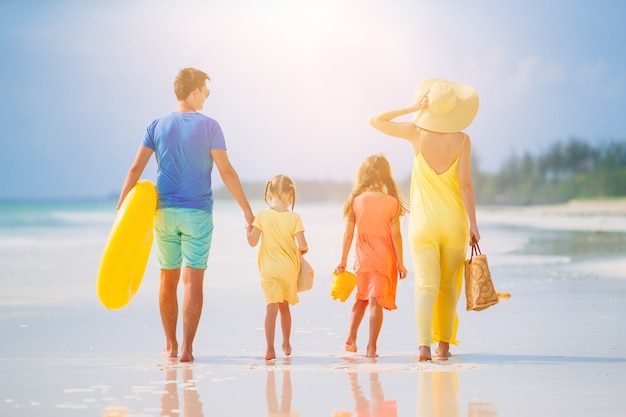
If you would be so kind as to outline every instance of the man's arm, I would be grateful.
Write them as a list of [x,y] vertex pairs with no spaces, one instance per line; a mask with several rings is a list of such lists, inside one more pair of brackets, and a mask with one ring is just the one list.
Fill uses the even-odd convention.
[[139,179],[148,162],[154,151],[151,149],[142,145],[138,150],[135,158],[125,179],[116,207],[118,209],[120,208],[126,196]]
[[221,179],[230,193],[243,211],[247,225],[251,225],[254,220],[254,215],[245,194],[238,175],[236,171],[229,160],[226,150],[222,149],[211,150],[211,155],[218,169]]

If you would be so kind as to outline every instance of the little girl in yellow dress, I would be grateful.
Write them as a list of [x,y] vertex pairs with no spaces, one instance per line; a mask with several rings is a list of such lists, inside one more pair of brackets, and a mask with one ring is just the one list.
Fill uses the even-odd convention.
[[264,199],[270,207],[262,210],[258,213],[253,223],[247,230],[248,242],[253,248],[261,238],[261,244],[258,254],[258,265],[261,277],[261,283],[266,303],[265,329],[267,345],[265,360],[271,360],[276,358],[274,346],[276,319],[279,313],[283,339],[282,350],[288,357],[291,353],[290,337],[291,329],[291,317],[289,304],[293,305],[298,303],[297,286],[297,278],[300,265],[300,255],[308,252],[308,245],[304,235],[304,228],[300,215],[293,211],[296,195],[294,183],[290,178],[284,175],[278,175],[266,184]]

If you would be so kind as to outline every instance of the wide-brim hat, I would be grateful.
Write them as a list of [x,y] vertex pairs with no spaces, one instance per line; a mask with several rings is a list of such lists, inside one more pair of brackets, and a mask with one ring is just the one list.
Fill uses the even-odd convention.
[[479,105],[478,94],[472,87],[443,79],[431,78],[420,83],[416,88],[413,96],[414,100],[427,92],[428,101],[426,106],[414,113],[413,122],[417,126],[426,130],[443,133],[449,133],[461,131],[468,127],[474,119],[477,113]]

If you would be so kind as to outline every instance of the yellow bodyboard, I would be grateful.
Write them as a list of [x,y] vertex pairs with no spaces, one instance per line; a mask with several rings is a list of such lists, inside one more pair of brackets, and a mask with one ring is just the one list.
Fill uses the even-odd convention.
[[157,204],[157,193],[155,185],[150,180],[139,180],[127,195],[118,211],[102,256],[98,273],[97,284],[98,297],[103,306],[111,310],[123,308],[131,301],[138,289],[143,277],[149,257],[153,239],[153,219]]

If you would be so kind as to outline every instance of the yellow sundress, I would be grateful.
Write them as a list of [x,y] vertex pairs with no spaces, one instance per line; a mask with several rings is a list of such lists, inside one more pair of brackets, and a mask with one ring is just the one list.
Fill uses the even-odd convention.
[[299,269],[299,252],[295,240],[295,234],[304,230],[300,215],[292,211],[277,211],[267,207],[258,213],[253,223],[261,232],[261,243],[258,254],[258,265],[261,278],[261,286],[264,293],[266,304],[275,303],[286,301],[290,304],[297,304],[299,300],[297,293],[297,277]]

